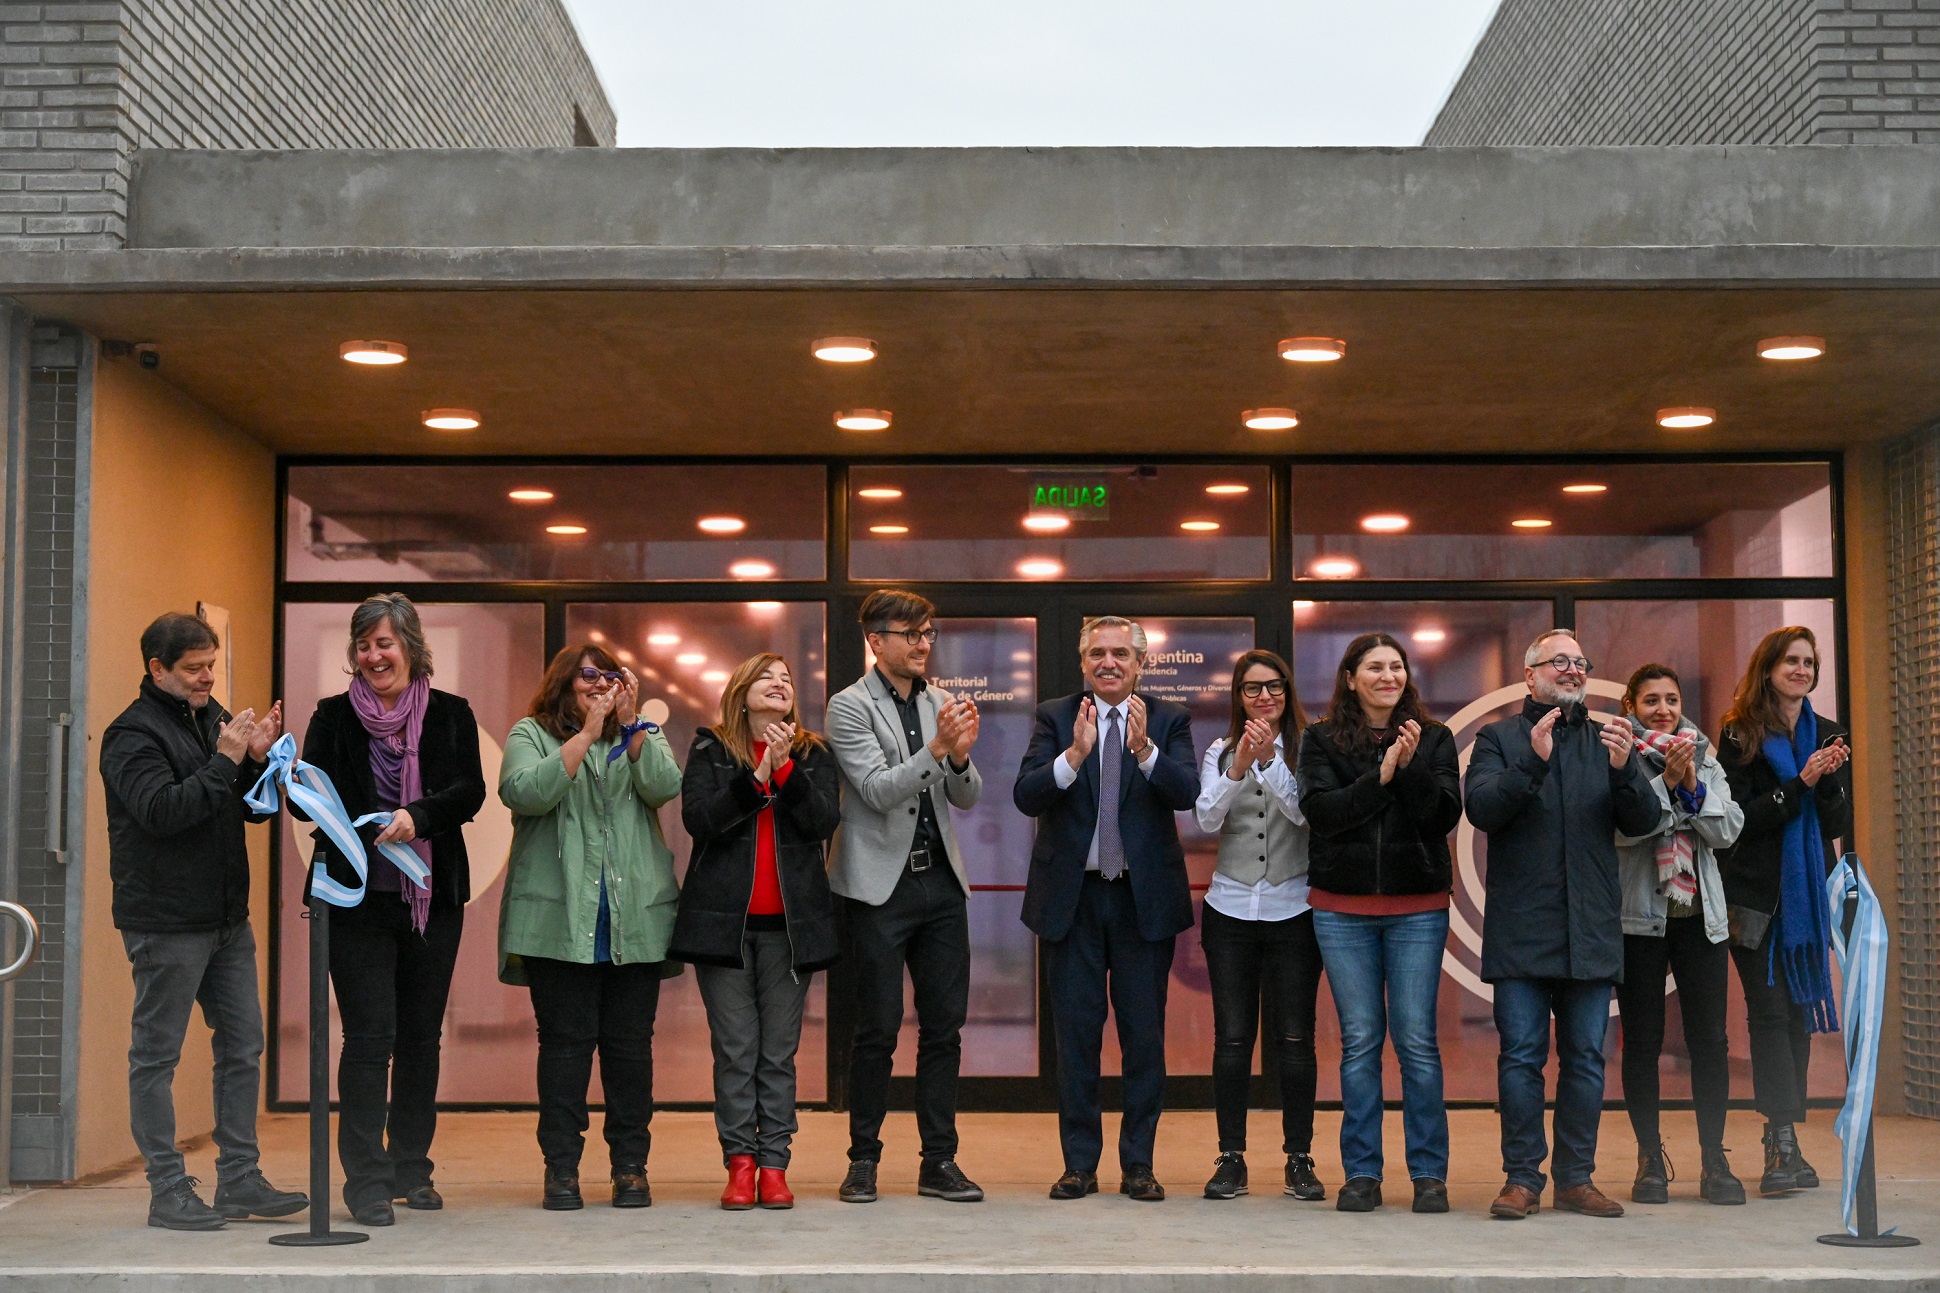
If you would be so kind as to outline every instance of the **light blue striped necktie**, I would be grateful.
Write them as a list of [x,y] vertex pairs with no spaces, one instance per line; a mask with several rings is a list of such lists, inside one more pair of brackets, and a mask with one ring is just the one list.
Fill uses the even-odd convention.
[[1098,872],[1104,880],[1116,880],[1124,873],[1126,864],[1118,817],[1123,744],[1119,726],[1119,714],[1115,708],[1107,711],[1108,719],[1102,747],[1098,815]]

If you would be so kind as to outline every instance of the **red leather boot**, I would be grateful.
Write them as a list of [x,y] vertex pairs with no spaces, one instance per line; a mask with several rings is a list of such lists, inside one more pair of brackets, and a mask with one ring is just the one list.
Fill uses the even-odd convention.
[[720,1200],[723,1210],[749,1210],[755,1206],[757,1199],[755,1159],[750,1155],[732,1155],[728,1160],[729,1180]]
[[793,1207],[795,1199],[787,1184],[784,1169],[763,1167],[759,1171],[759,1205],[766,1209],[788,1209]]

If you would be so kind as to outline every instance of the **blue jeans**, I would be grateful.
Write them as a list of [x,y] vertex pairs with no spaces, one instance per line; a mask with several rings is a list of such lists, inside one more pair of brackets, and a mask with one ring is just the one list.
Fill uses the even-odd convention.
[[1315,910],[1315,929],[1341,1028],[1342,1162],[1345,1177],[1382,1179],[1383,1061],[1384,1037],[1392,1036],[1402,1081],[1403,1122],[1410,1178],[1447,1180],[1449,1134],[1437,1033],[1437,1005],[1442,957],[1449,925],[1448,910],[1444,909],[1396,916],[1367,916]]
[[1546,1182],[1541,1166],[1548,1152],[1543,1130],[1545,1067],[1549,1055],[1550,1017],[1554,1015],[1559,1072],[1554,1113],[1554,1178],[1559,1192],[1590,1182],[1593,1173],[1604,1091],[1604,1046],[1613,983],[1607,980],[1507,979],[1494,982],[1494,1017],[1499,1036],[1498,1095],[1505,1180],[1540,1193]]

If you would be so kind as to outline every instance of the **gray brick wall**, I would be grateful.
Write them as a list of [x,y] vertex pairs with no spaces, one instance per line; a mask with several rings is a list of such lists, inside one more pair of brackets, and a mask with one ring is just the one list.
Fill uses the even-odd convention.
[[1940,0],[1524,0],[1504,0],[1426,136],[1430,145],[1615,145],[1940,143]]
[[560,0],[114,0],[103,4],[0,4],[0,246],[57,249],[120,247],[126,235],[128,181],[133,157],[141,148],[552,147],[614,142],[615,117]]

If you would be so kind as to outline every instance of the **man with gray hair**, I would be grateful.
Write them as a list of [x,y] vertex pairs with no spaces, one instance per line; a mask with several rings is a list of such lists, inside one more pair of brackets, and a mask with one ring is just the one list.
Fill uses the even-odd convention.
[[1571,630],[1552,629],[1538,636],[1525,653],[1525,678],[1530,694],[1519,713],[1484,727],[1477,735],[1466,779],[1465,802],[1470,821],[1487,836],[1487,902],[1483,929],[1482,978],[1493,986],[1494,1017],[1499,1036],[1498,1089],[1505,1185],[1490,1209],[1495,1218],[1520,1219],[1537,1211],[1545,1179],[1541,1166],[1548,1153],[1542,1126],[1551,1015],[1554,1019],[1559,1066],[1554,1118],[1554,1207],[1593,1216],[1618,1218],[1624,1210],[1592,1183],[1604,1088],[1603,1048],[1613,984],[1622,978],[1623,950],[1616,832],[1638,837],[1656,829],[1660,806],[1635,750],[1628,721],[1598,721],[1585,708],[1590,663]]
[[1153,1150],[1165,1083],[1165,1004],[1176,936],[1195,924],[1175,814],[1193,808],[1199,791],[1188,711],[1181,705],[1135,692],[1148,641],[1142,627],[1132,620],[1108,615],[1087,621],[1080,635],[1081,666],[1089,690],[1041,704],[1012,795],[1018,809],[1038,821],[1021,919],[1043,942],[1056,1037],[1061,1141],[1066,1170],[1050,1191],[1053,1199],[1078,1199],[1095,1192],[1103,1141],[1098,1092],[1103,1031],[1108,1009],[1115,1012],[1123,1063],[1123,1113],[1119,1140],[1120,1192],[1140,1201],[1161,1201],[1165,1195],[1153,1172]]

